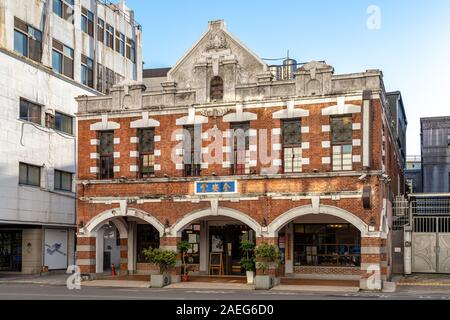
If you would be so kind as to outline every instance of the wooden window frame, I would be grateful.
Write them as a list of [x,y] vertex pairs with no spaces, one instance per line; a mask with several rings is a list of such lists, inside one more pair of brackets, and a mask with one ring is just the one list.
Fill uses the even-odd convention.
[[[302,156],[303,152],[302,147],[302,134],[301,130],[302,120],[301,118],[296,118],[294,119],[285,119],[281,121],[281,127],[282,135],[281,133],[282,145],[282,156],[281,154],[282,159],[283,173],[285,174],[298,173],[302,173]],[[284,136],[286,135],[285,130],[285,123],[298,123],[299,133],[299,139],[297,143],[291,143],[287,144],[284,140]],[[287,151],[291,151],[292,157],[290,160],[290,168],[289,170],[287,165],[288,161],[286,155]],[[300,154],[295,152],[300,148]],[[300,165],[298,167],[298,161],[300,161]]]
[[[109,180],[114,179],[114,149],[112,153],[102,153],[101,146],[102,145],[101,140],[103,135],[108,133],[112,133],[113,137],[113,141],[114,139],[114,131],[98,131],[98,138],[100,141],[100,143],[98,147],[99,158],[99,169],[98,178],[101,180]],[[103,167],[105,167],[104,163],[107,163],[106,168]],[[114,140],[113,143],[113,149],[114,147]],[[102,172],[106,172],[105,174]]]
[[[154,177],[155,175],[155,168],[154,170],[155,164],[155,142],[153,138],[152,145],[153,144],[150,151],[143,151],[142,144],[143,131],[153,131],[153,137],[155,136],[155,128],[140,128],[142,129],[138,129],[139,145],[139,178],[143,179],[148,178]],[[151,162],[154,164],[150,165],[147,163],[147,167],[151,169],[147,172],[144,172],[144,166],[146,158],[148,158],[148,162]]]
[[[331,117],[331,151],[331,161],[332,171],[336,172],[353,171],[353,139],[341,140],[334,140],[334,124],[333,120],[336,119],[346,119],[344,118],[350,119],[350,124],[348,130],[352,129],[351,130],[351,136],[353,135],[352,122],[353,124],[352,115],[342,115],[336,116]],[[350,156],[351,168],[346,167],[347,165],[343,163],[346,160],[344,156],[349,154],[344,152],[344,150],[346,147],[351,149]],[[339,154],[335,151],[339,147]],[[339,157],[339,165],[336,160]]]
[[[185,139],[183,143],[183,155],[184,177],[194,177],[201,176],[201,156],[202,158],[201,149],[201,139],[200,142],[200,146],[196,148],[195,134],[195,129],[196,125],[187,125],[183,127],[184,135],[183,135],[186,140],[186,130],[189,134],[191,142],[190,143],[190,150],[186,150],[186,141]],[[194,137],[192,137],[191,132],[194,132]],[[189,159],[185,159],[188,155]],[[199,156],[200,160],[197,159]],[[197,162],[200,161],[200,163]]]
[[[233,133],[232,146],[233,157],[231,167],[231,175],[245,175],[250,174],[250,167],[247,161],[247,154],[250,150],[249,146],[250,144],[249,132],[251,128],[250,122],[245,122],[233,123],[229,126]],[[244,146],[243,150],[236,139],[240,138],[236,136],[236,130],[241,130],[245,128],[244,132],[245,138]]]

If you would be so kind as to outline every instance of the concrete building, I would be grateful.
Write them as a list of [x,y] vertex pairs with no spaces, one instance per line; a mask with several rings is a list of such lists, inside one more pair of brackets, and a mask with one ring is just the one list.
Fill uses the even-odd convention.
[[132,11],[121,1],[118,5],[108,4],[92,0],[54,0],[30,1],[0,0],[0,155],[0,272],[14,272],[28,274],[38,273],[45,270],[65,269],[74,262],[76,224],[75,219],[76,138],[77,128],[74,116],[77,106],[75,96],[97,96],[108,92],[111,86],[123,80],[141,80],[142,69],[141,46],[141,30],[134,20]]
[[421,140],[422,162],[423,192],[426,193],[450,193],[450,117],[437,117],[433,118],[421,118]]
[[423,193],[422,171],[422,167],[421,156],[408,156],[406,159],[405,181],[406,183],[406,191],[408,194],[415,193]]
[[[142,83],[114,86],[107,97],[78,97],[78,156],[79,172],[77,209],[78,237],[77,263],[84,273],[102,273],[106,267],[104,233],[116,235],[116,247],[121,250],[121,272],[126,273],[150,273],[155,268],[142,257],[142,250],[149,247],[159,247],[174,250],[181,239],[191,242],[188,260],[193,273],[203,275],[211,273],[211,259],[217,255],[222,257],[224,275],[242,275],[240,243],[244,240],[278,245],[283,263],[279,268],[271,267],[269,274],[296,278],[357,280],[364,289],[380,289],[392,273],[391,249],[392,197],[404,193],[404,167],[403,138],[397,143],[404,129],[395,124],[406,124],[406,117],[398,120],[400,105],[391,106],[383,82],[383,73],[378,70],[336,75],[332,66],[314,61],[296,66],[294,76],[277,80],[268,65],[227,30],[224,21],[211,21],[204,35],[170,70],[148,70],[143,78],[150,90]],[[173,271],[175,280],[180,271],[179,263]]]

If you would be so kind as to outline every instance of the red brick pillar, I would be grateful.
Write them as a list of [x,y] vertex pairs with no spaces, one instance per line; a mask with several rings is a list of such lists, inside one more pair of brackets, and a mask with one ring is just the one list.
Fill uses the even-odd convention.
[[120,251],[120,275],[128,275],[128,238],[122,238],[124,239],[120,239],[120,246],[121,244]]
[[361,271],[360,288],[364,290],[368,290],[375,291],[383,289],[383,281],[386,281],[388,272],[387,267],[386,240],[379,238],[362,238],[361,245]]
[[182,258],[180,253],[177,248],[178,243],[181,241],[181,237],[161,237],[160,240],[160,247],[161,249],[173,251],[177,253],[177,262],[175,267],[168,270],[168,272],[171,276],[171,279],[172,283],[181,281],[180,277],[181,275]]
[[96,237],[78,237],[77,240],[76,265],[80,267],[81,273],[85,273],[94,274],[96,273]]

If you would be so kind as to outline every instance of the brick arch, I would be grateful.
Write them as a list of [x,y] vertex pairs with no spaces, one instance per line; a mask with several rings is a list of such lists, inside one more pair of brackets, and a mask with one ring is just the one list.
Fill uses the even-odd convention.
[[190,224],[197,220],[208,217],[217,216],[221,216],[235,219],[245,224],[256,232],[256,237],[260,237],[262,229],[259,223],[252,218],[246,214],[236,210],[228,208],[219,207],[217,213],[218,214],[214,214],[211,209],[205,209],[197,211],[192,212],[186,215],[177,221],[171,228],[172,232],[172,236],[180,236],[183,229]]
[[[122,217],[134,217],[145,221],[157,229],[160,234],[160,236],[164,236],[165,229],[164,225],[156,218],[144,211],[137,209],[133,208],[129,208],[124,215],[119,208],[115,209],[111,209],[104,212],[91,219],[88,223],[83,229],[83,233],[90,234],[94,233],[102,226],[107,222],[111,221],[115,223],[120,232],[121,238],[128,238],[128,230],[125,221],[123,221]],[[117,221],[121,221],[123,223],[116,223]],[[124,233],[127,236],[123,236]]]
[[362,220],[358,217],[351,213],[343,209],[336,207],[332,206],[322,205],[319,208],[319,212],[315,211],[314,210],[312,205],[308,205],[306,206],[298,207],[290,210],[276,218],[268,227],[268,232],[270,236],[276,237],[280,229],[290,222],[300,217],[317,213],[318,214],[324,214],[333,216],[338,217],[350,223],[354,226],[361,231],[361,236],[364,237],[369,235],[369,226]]

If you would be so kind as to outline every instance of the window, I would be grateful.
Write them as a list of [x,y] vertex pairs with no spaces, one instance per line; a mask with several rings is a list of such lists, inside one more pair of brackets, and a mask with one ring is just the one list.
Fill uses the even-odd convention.
[[127,43],[126,54],[127,58],[133,62],[134,64],[136,61],[136,47],[135,43],[132,39],[128,38],[127,39]]
[[94,14],[88,10],[86,8],[82,7],[81,25],[82,31],[88,34],[92,37],[94,36]]
[[72,180],[73,174],[71,173],[66,172],[58,170],[55,170],[54,175],[54,189],[56,190],[72,192]]
[[114,71],[110,70],[110,69],[105,67],[105,90],[104,92],[108,94],[111,88],[115,83],[115,76]]
[[447,140],[448,142],[449,147],[450,145],[450,134],[448,134]]
[[57,15],[65,20],[67,20],[71,19],[73,24],[73,12],[74,0],[53,0],[53,12]]
[[200,246],[201,246],[200,242],[201,224],[192,224],[184,229],[182,233],[182,240],[187,242],[191,245],[190,249],[186,252],[185,259],[187,264],[200,264]]
[[352,146],[352,136],[353,132],[352,125],[352,116],[345,116],[343,117],[334,117],[331,119],[332,151],[332,163],[333,171],[350,171],[353,169],[352,156],[353,147]]
[[249,138],[250,122],[244,122],[242,123],[234,123],[230,126],[233,131],[233,159],[232,164],[231,171],[233,175],[237,175],[250,174],[249,155]]
[[211,101],[219,101],[223,100],[224,88],[223,79],[217,76],[211,80],[210,91],[210,95]]
[[97,40],[103,43],[105,38],[105,25],[104,21],[100,18],[98,18],[97,38]]
[[22,248],[23,244],[22,237],[22,230],[0,230],[0,246],[1,250],[0,259],[0,272],[22,272]]
[[37,62],[41,62],[42,54],[42,32],[35,28],[27,24],[21,20],[15,17],[14,20],[15,27],[14,34],[14,50],[18,53],[25,57],[29,58]]
[[64,132],[71,135],[73,134],[73,117],[63,114],[59,112],[55,112],[55,129],[59,131]]
[[148,128],[144,129],[140,129],[138,135],[139,133],[139,153],[140,161],[139,172],[141,178],[146,178],[150,177],[154,175],[154,169],[155,161],[154,148],[155,132],[154,128]]
[[301,266],[359,267],[361,263],[361,234],[359,230],[352,225],[348,224],[296,224],[294,227],[294,266]]
[[93,60],[83,55],[81,57],[81,81],[83,84],[88,86],[92,88],[94,87],[94,83],[93,80],[94,76],[93,63],[94,65]]
[[38,124],[38,125],[42,125],[42,117],[41,112],[42,106],[39,105],[28,101],[21,98],[20,101],[20,119]]
[[146,249],[153,248],[151,249],[159,248],[160,244],[160,235],[158,230],[151,225],[147,224],[137,224],[137,263],[143,263],[147,262],[143,254],[143,250]]
[[116,31],[116,51],[118,52],[123,56],[125,56],[125,35],[122,33],[118,31]]
[[114,164],[114,159],[113,155],[114,151],[114,131],[102,131],[98,133],[100,142],[99,146],[100,162],[100,179],[114,179],[114,169],[113,171]]
[[74,50],[66,46],[57,40],[53,39],[52,63],[53,68],[55,72],[62,74],[69,77],[73,79],[74,77]]
[[41,178],[41,176],[40,178],[41,172],[40,173],[41,168],[38,166],[31,165],[23,163],[19,163],[19,184],[24,185],[36,186],[39,187]]
[[106,46],[112,48],[110,49],[114,49],[114,29],[111,25],[107,24],[106,25]]
[[200,137],[201,133],[201,126],[184,126],[184,150],[183,148],[184,156],[184,168],[185,176],[200,176],[201,172],[201,141]]
[[97,63],[97,91],[102,92],[104,92],[104,82],[103,84],[104,76],[104,67],[99,63]]
[[283,173],[295,173],[302,172],[302,156],[301,133],[301,119],[294,119],[292,120],[286,120],[282,121],[282,125],[283,159]]

